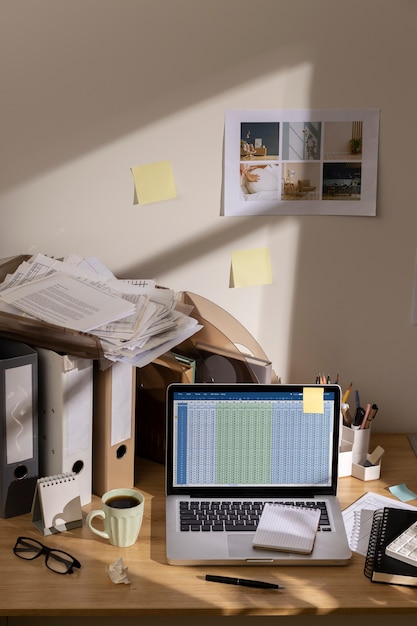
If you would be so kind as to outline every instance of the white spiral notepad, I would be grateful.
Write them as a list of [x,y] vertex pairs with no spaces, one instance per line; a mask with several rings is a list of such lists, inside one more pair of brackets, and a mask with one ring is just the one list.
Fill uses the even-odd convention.
[[312,552],[320,518],[320,509],[266,503],[264,507],[253,541],[253,548],[274,550],[308,554]]
[[32,520],[35,525],[44,535],[56,534],[82,525],[82,514],[79,483],[78,477],[75,473],[70,472],[53,476],[45,477],[38,479],[35,491],[32,508]]

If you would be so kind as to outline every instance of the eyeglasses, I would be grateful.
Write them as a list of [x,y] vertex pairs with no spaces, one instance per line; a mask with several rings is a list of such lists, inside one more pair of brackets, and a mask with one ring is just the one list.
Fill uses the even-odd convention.
[[60,550],[52,549],[44,545],[35,539],[19,536],[13,549],[15,555],[25,560],[33,560],[44,554],[45,556],[45,564],[50,570],[59,574],[69,574],[73,573],[73,567],[80,568],[81,564],[78,560],[69,554]]

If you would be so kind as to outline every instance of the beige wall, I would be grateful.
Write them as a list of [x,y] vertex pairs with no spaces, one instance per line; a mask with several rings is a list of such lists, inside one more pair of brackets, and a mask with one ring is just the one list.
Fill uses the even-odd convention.
[[[416,329],[410,322],[417,238],[415,195],[417,85],[415,77],[417,3],[413,0],[291,0],[39,0],[8,0],[1,2],[0,39],[1,110],[0,133],[0,256],[29,253],[96,255],[120,275],[155,278],[174,289],[195,291],[213,300],[237,317],[261,343],[284,382],[311,382],[319,371],[340,376],[343,386],[353,380],[363,399],[381,405],[375,429],[417,431],[413,390],[417,382]],[[222,151],[224,111],[235,108],[306,108],[380,108],[381,114],[377,218],[319,217],[221,218]],[[172,161],[178,192],[178,199],[145,207],[134,206],[130,166],[167,159]],[[274,285],[229,290],[230,251],[269,245],[272,257]]]

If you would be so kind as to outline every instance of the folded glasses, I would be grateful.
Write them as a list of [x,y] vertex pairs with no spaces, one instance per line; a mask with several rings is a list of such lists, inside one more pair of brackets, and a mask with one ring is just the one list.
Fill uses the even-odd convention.
[[80,568],[81,564],[78,560],[69,554],[60,550],[52,549],[44,545],[35,539],[19,536],[13,549],[15,555],[25,560],[33,560],[45,554],[45,565],[52,571],[59,574],[69,574],[73,573],[73,568]]

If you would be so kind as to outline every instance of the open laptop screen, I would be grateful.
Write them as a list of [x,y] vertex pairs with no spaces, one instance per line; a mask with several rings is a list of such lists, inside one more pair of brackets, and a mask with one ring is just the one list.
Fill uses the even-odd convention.
[[321,386],[236,384],[230,385],[207,384],[203,385],[174,385],[168,392],[168,460],[173,492],[197,488],[230,488],[243,489],[266,488],[302,490],[310,487],[316,492],[330,493],[337,477],[337,461],[340,395],[339,387],[332,385]]

